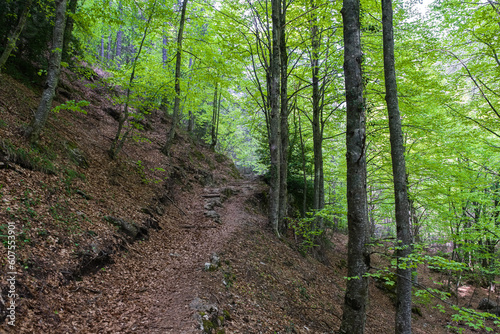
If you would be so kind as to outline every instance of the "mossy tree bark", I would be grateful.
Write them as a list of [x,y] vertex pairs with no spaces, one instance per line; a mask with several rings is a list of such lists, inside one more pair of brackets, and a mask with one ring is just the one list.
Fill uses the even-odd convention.
[[282,234],[287,228],[285,218],[288,214],[287,210],[288,206],[288,187],[287,183],[288,173],[289,129],[288,119],[290,112],[289,113],[288,93],[287,89],[288,83],[288,57],[286,41],[286,34],[285,30],[286,24],[286,18],[287,4],[284,0],[281,6],[279,21],[280,21],[280,46],[280,69],[281,75],[280,100],[280,130],[281,142],[280,165],[280,183],[279,206],[279,230]]
[[360,5],[359,0],[344,0],[342,9],[344,37],[344,63],[347,112],[346,142],[348,225],[348,278],[344,302],[343,314],[340,333],[347,334],[364,334],[366,319],[366,308],[368,296],[368,281],[365,275],[369,267],[369,251],[367,245],[369,234],[366,185],[366,156],[365,152],[366,130],[365,110],[363,95],[361,38],[359,12],[360,14]]
[[393,26],[393,17],[392,0],[382,0],[383,47],[385,84],[386,90],[386,101],[388,110],[393,177],[395,200],[395,212],[397,233],[396,256],[398,260],[397,277],[396,314],[395,334],[411,334],[412,330],[411,326],[412,282],[411,276],[412,272],[411,267],[407,260],[412,250],[412,238],[410,224],[410,209],[407,191],[406,170],[405,164],[403,135],[397,93],[397,86],[395,68]]
[[280,40],[281,24],[280,20],[281,6],[281,0],[271,0],[272,14],[272,46],[270,56],[268,82],[269,88],[269,96],[268,100],[270,104],[269,121],[269,146],[271,162],[270,167],[270,188],[269,211],[269,220],[273,229],[278,236],[280,235],[279,217],[280,201],[281,173],[281,121],[280,98],[280,77],[281,69],[280,46]]
[[52,46],[50,52],[49,61],[49,65],[47,73],[47,79],[40,103],[32,121],[26,132],[27,136],[31,142],[38,142],[40,134],[48,118],[59,79],[65,28],[66,24],[66,18],[67,0],[56,0],[56,13],[53,34]]

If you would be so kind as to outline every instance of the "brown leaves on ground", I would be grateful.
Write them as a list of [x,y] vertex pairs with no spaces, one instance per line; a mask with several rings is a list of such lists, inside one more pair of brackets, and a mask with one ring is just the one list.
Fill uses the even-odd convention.
[[[17,231],[17,293],[16,327],[12,328],[3,323],[0,330],[23,333],[200,333],[200,314],[192,305],[216,305],[225,333],[332,333],[339,328],[345,287],[347,238],[341,234],[332,234],[332,246],[322,263],[310,256],[301,256],[293,235],[279,241],[268,228],[261,201],[265,198],[266,186],[258,182],[240,179],[232,163],[179,131],[170,158],[160,154],[160,148],[164,142],[168,120],[158,111],[152,111],[150,118],[151,130],[133,132],[135,140],[128,141],[119,159],[111,161],[106,153],[117,128],[116,115],[118,108],[111,103],[109,89],[97,81],[76,79],[72,73],[66,71],[62,81],[62,94],[72,99],[91,101],[86,114],[66,111],[51,116],[40,147],[35,151],[22,138],[22,127],[28,122],[40,95],[3,74],[0,84],[0,137],[3,142],[53,163],[54,174],[27,169],[15,163],[0,171],[0,218],[3,226],[8,222],[15,222]],[[393,333],[394,308],[387,294],[372,284],[366,333]],[[451,314],[438,313],[431,305],[421,306],[422,316],[414,315],[414,333],[446,333]],[[144,225],[152,219],[161,229],[150,229],[147,238],[132,243],[103,218],[110,215]],[[479,287],[476,293],[460,289],[459,303],[464,304],[469,300],[474,304],[487,293]],[[2,245],[0,251],[2,297],[6,300],[6,248]],[[433,281],[445,280],[440,274],[421,271],[422,282],[431,286]],[[69,152],[77,149],[85,158],[89,167],[80,166],[70,159]],[[205,265],[216,252],[220,258],[220,266],[207,271]],[[387,262],[375,256],[371,264],[383,267]],[[217,213],[207,215],[207,207]],[[207,206],[209,198],[218,199]]]

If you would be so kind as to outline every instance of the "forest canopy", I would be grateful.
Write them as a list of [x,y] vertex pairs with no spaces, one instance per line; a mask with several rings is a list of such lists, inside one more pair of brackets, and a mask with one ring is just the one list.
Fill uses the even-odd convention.
[[[61,66],[88,78],[101,77],[114,93],[113,103],[119,111],[116,135],[110,148],[110,158],[116,158],[124,146],[133,141],[139,142],[152,110],[159,110],[172,120],[165,128],[166,139],[161,151],[168,155],[176,131],[181,128],[195,138],[200,138],[214,150],[230,157],[241,170],[265,176],[270,184],[270,222],[277,235],[283,235],[289,227],[302,238],[304,251],[323,246],[320,238],[330,231],[346,231],[348,227],[348,158],[351,153],[346,146],[347,116],[352,91],[346,90],[345,34],[342,1],[310,0],[267,1],[155,0],[6,0],[0,3],[0,71],[34,85],[42,85]],[[492,0],[482,1],[436,0],[424,6],[418,1],[404,1],[393,3],[394,59],[403,143],[409,214],[414,263],[425,262],[418,250],[430,247],[441,249],[436,261],[450,277],[449,282],[468,279],[491,285],[499,274],[498,247],[500,232],[500,4]],[[397,238],[394,188],[384,69],[383,20],[380,1],[360,0],[359,8],[360,63],[364,134],[360,155],[366,159],[366,214],[369,243]],[[85,101],[70,101],[67,105],[80,110]],[[58,7],[65,10],[65,19],[58,24]],[[55,45],[59,34],[62,45]]]

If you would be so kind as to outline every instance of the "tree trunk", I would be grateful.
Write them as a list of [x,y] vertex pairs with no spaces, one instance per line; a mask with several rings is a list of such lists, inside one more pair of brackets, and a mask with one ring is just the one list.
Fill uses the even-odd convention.
[[109,63],[112,58],[112,45],[113,43],[112,36],[111,33],[108,37],[108,43],[106,57],[109,65]]
[[64,61],[68,61],[69,59],[70,54],[69,45],[72,40],[72,36],[74,24],[74,20],[73,16],[76,12],[78,1],[79,0],[69,0],[68,6],[68,10],[70,15],[67,18],[65,30],[64,35],[63,49],[62,60]]
[[187,5],[188,0],[184,0],[182,5],[181,16],[179,27],[177,42],[176,60],[175,79],[175,95],[173,112],[172,119],[172,124],[170,129],[167,135],[167,139],[165,144],[162,149],[162,153],[168,155],[175,136],[175,130],[178,120],[179,116],[180,102],[180,96],[181,90],[180,86],[182,46],[184,25],[185,23],[185,16]]
[[284,218],[287,216],[287,205],[288,194],[287,189],[288,167],[289,132],[288,115],[289,115],[288,106],[287,86],[288,60],[288,55],[286,47],[286,36],[285,32],[286,22],[286,7],[283,3],[280,15],[280,42],[281,86],[280,95],[281,101],[281,126],[281,153],[280,157],[281,161],[280,166],[280,181],[279,218],[279,229],[280,233],[284,233],[286,230],[286,222]]
[[100,56],[102,62],[105,58],[105,54],[104,41],[104,35],[101,36],[100,54]]
[[53,34],[52,47],[49,59],[49,67],[47,73],[47,79],[40,103],[32,121],[26,132],[26,134],[31,142],[35,142],[38,141],[40,134],[46,122],[52,107],[52,103],[58,83],[60,72],[65,25],[66,25],[66,14],[67,0],[58,0],[56,3],[56,13]]
[[128,85],[126,93],[126,100],[124,108],[124,112],[121,116],[119,122],[118,129],[109,151],[109,155],[113,160],[118,155],[122,148],[129,135],[130,129],[128,129],[122,137],[121,134],[123,127],[125,123],[129,118],[129,114],[128,105],[129,107],[131,89],[135,76],[135,72],[138,60],[143,47],[152,18],[155,10],[156,2],[155,1],[151,10],[141,42],[140,46],[133,63],[133,66]]
[[307,206],[307,187],[308,189],[307,180],[306,167],[305,146],[304,141],[302,133],[302,129],[300,117],[300,113],[298,113],[299,125],[299,130],[301,149],[302,161],[302,165],[303,187],[303,191],[302,212],[302,217],[306,218]]
[[276,235],[280,236],[279,225],[279,208],[281,180],[280,179],[281,173],[280,169],[281,157],[281,128],[280,105],[280,70],[281,66],[280,49],[280,39],[281,24],[280,20],[281,6],[281,0],[271,0],[272,10],[272,47],[270,56],[269,75],[268,79],[269,83],[269,100],[270,104],[269,123],[269,145],[271,162],[270,169],[270,187],[269,210],[269,221]]
[[362,59],[359,16],[360,8],[359,0],[344,0],[342,9],[344,38],[344,63],[347,116],[346,141],[348,225],[348,278],[344,302],[343,316],[340,331],[344,334],[362,334],[365,328],[366,316],[366,307],[368,296],[368,281],[365,275],[369,267],[369,254],[367,245],[369,234],[369,227],[367,209],[366,178],[366,166],[365,143],[366,137],[365,112],[363,96],[362,70],[361,65]]
[[30,8],[33,0],[27,0],[24,8],[20,15],[19,20],[17,25],[10,33],[7,39],[7,43],[3,53],[0,57],[0,74],[2,69],[6,63],[11,53],[15,47],[18,39],[26,23]]
[[398,260],[397,279],[396,314],[396,334],[411,334],[411,315],[412,293],[411,265],[406,261],[412,250],[412,240],[410,222],[410,211],[407,190],[403,136],[398,101],[394,54],[393,23],[393,17],[392,0],[382,0],[383,47],[386,96],[389,120],[392,166],[393,172],[395,200],[395,210],[397,233],[397,243],[396,255]]
[[123,31],[121,30],[120,29],[117,33],[116,42],[116,46],[115,55],[116,63],[119,69],[120,65],[121,61],[120,61],[122,50],[122,45]]
[[[312,46],[311,57],[312,85],[312,98],[313,118],[312,122],[313,138],[314,168],[314,189],[313,208],[316,213],[324,208],[324,191],[323,168],[322,141],[323,143],[322,128],[322,106],[320,106],[320,101],[321,99],[319,87],[319,58],[320,38],[318,32],[317,18],[314,15],[311,30],[311,42]],[[314,0],[310,0],[312,10],[313,9],[317,8]],[[323,228],[322,224],[322,220],[318,220],[318,228]]]
[[[187,128],[188,133],[192,133],[194,131],[195,123],[195,116],[191,108],[189,111],[188,127]],[[189,69],[192,69],[193,63],[193,61],[191,57],[189,60]],[[190,73],[189,82],[191,82],[191,75]],[[220,101],[219,104],[220,106]],[[218,122],[218,119],[217,120]],[[217,124],[218,126],[218,123]]]
[[211,133],[211,143],[210,148],[213,149],[215,148],[217,140],[216,135],[217,117],[217,113],[218,107],[217,109],[218,101],[218,84],[216,81],[215,86],[213,101],[213,112],[212,116]]

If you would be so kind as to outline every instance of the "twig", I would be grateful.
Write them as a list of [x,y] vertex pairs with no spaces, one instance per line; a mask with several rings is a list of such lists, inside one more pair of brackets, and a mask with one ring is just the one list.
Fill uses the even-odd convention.
[[182,209],[178,207],[175,203],[169,196],[165,194],[164,196],[169,200],[170,200],[173,205],[181,212],[182,212],[186,217],[187,215]]

